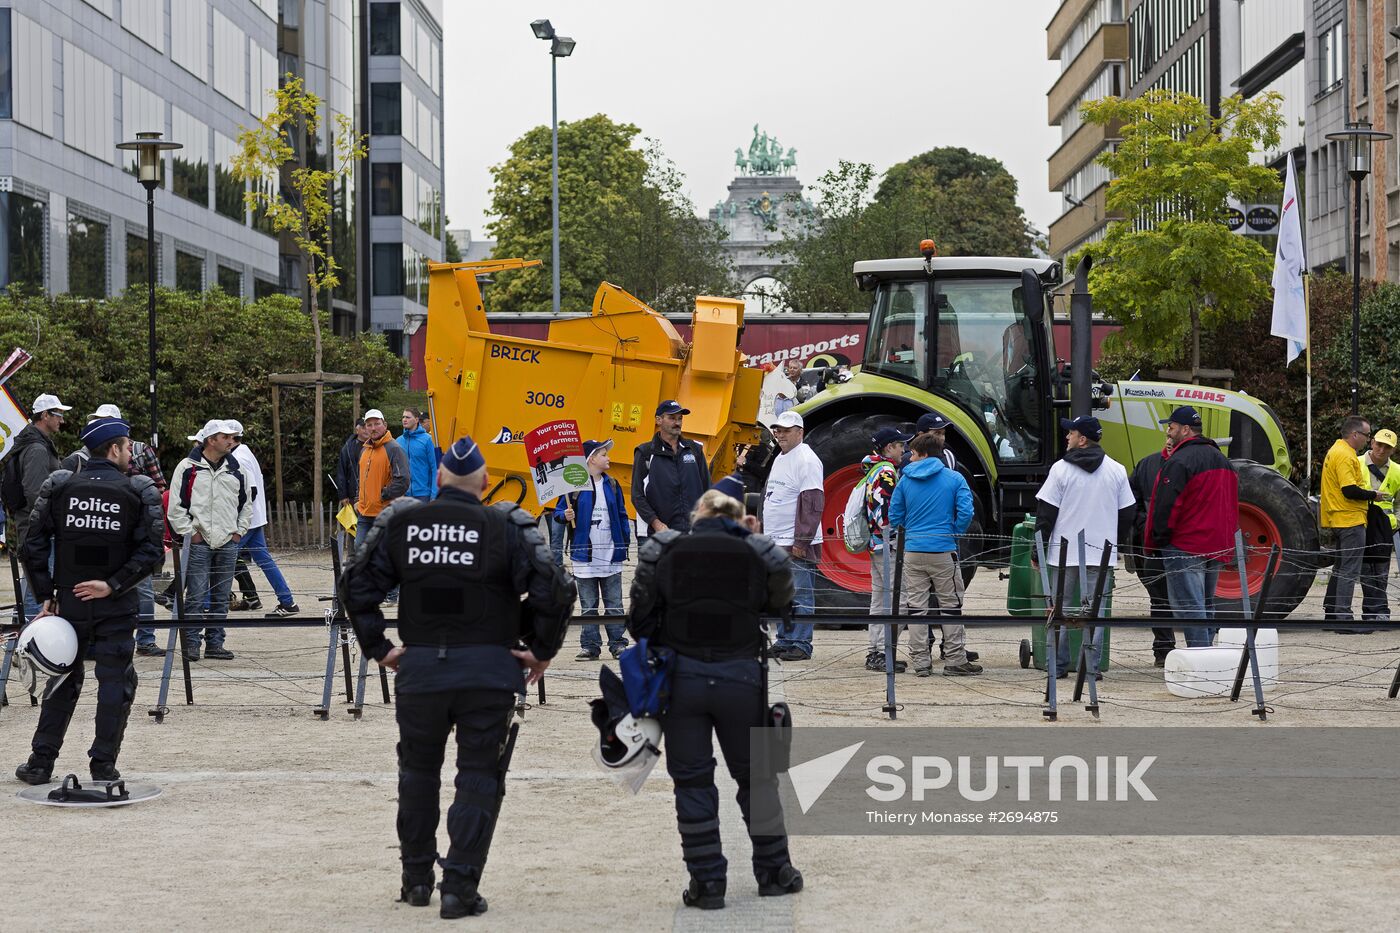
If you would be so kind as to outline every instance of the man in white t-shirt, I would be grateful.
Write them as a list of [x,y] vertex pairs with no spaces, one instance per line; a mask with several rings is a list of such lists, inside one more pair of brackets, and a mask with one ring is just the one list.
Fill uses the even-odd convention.
[[[631,539],[631,528],[620,483],[608,475],[613,440],[588,440],[582,444],[590,480],[589,485],[559,498],[553,520],[567,529],[567,549],[572,562],[572,571],[578,587],[580,614],[585,616],[600,615],[622,617],[622,571]],[[601,655],[601,638],[597,624],[580,627],[580,651],[574,660],[585,661],[598,660]],[[620,621],[615,624],[605,624],[610,654],[616,659],[628,644],[625,625]]]
[[[1128,542],[1137,505],[1124,467],[1106,455],[1100,445],[1102,426],[1096,417],[1084,417],[1059,421],[1066,434],[1066,455],[1052,467],[1037,496],[1036,531],[1047,544],[1052,594],[1056,589],[1062,541],[1064,550],[1066,612],[1090,602],[1097,586],[1105,544],[1110,548],[1109,562],[1103,593],[1105,601],[1111,592],[1119,545]],[[1069,658],[1068,631],[1061,625],[1056,656],[1056,677],[1065,677],[1074,659]],[[1078,592],[1080,557],[1079,536],[1083,532],[1087,592]],[[1097,677],[1103,626],[1096,628],[1090,659]]]
[[251,518],[249,530],[240,543],[240,552],[256,563],[267,579],[278,600],[278,606],[266,615],[267,619],[294,616],[300,611],[281,571],[268,549],[265,536],[265,527],[268,523],[266,494],[262,472],[256,457],[243,441],[243,427],[238,420],[230,420],[224,423],[234,437],[235,445],[232,454],[244,476],[247,491],[251,504]]
[[[769,426],[780,450],[772,465],[764,490],[763,521],[764,533],[789,553],[795,592],[795,616],[811,616],[814,612],[814,586],[822,539],[821,519],[824,506],[823,468],[820,459],[804,441],[804,420],[796,411],[786,411]],[[774,656],[782,660],[807,660],[812,656],[812,623],[783,622],[774,645]]]

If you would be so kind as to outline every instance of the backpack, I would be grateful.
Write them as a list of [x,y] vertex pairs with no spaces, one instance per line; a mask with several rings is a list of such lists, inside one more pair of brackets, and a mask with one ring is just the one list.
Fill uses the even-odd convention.
[[849,495],[842,514],[841,529],[844,544],[848,552],[855,554],[865,553],[870,549],[871,533],[865,505],[866,493],[873,477],[885,465],[883,461],[875,464],[852,490]]
[[3,472],[0,476],[0,501],[7,515],[17,515],[24,510],[26,502],[21,475],[21,470],[18,464],[18,457],[13,454],[3,463]]

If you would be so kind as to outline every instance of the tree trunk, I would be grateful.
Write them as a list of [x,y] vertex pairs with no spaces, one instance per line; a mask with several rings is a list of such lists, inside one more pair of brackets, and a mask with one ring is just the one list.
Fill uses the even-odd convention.
[[323,489],[322,465],[323,445],[323,422],[322,343],[319,317],[317,288],[312,287],[310,305],[314,338],[314,363],[316,378],[314,408],[313,475],[313,502],[318,504],[322,501]]
[[1198,308],[1193,307],[1191,311],[1191,358],[1190,363],[1191,381],[1192,385],[1200,385],[1200,313]]

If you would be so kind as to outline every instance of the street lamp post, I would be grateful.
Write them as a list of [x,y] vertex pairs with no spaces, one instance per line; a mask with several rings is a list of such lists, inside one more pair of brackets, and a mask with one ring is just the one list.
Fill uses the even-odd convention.
[[147,257],[149,384],[151,446],[153,450],[159,451],[157,392],[155,273],[154,191],[160,182],[161,152],[183,148],[181,144],[171,141],[163,141],[161,132],[139,132],[136,139],[118,144],[117,149],[137,151],[138,155],[138,179],[146,190],[147,210]]
[[560,314],[560,257],[559,202],[558,130],[557,109],[557,60],[572,54],[576,43],[572,38],[557,35],[549,20],[542,19],[531,22],[531,27],[536,38],[550,41],[552,102],[552,190],[551,203],[552,211],[552,309],[555,316]]
[[1353,236],[1353,280],[1351,350],[1351,415],[1359,415],[1359,401],[1360,265],[1362,181],[1371,171],[1371,146],[1373,142],[1393,139],[1392,134],[1372,129],[1370,121],[1348,122],[1343,132],[1327,134],[1326,139],[1346,142],[1346,158],[1347,170],[1354,183]]

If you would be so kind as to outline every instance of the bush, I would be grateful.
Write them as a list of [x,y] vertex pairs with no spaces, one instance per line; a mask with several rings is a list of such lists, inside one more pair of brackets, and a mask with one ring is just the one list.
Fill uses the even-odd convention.
[[[196,294],[162,290],[157,292],[158,376],[162,463],[167,475],[190,448],[186,439],[211,418],[236,418],[244,424],[247,442],[260,457],[270,490],[274,482],[274,446],[269,373],[307,372],[313,368],[312,324],[296,299],[282,295],[248,303],[216,291]],[[34,359],[5,385],[26,412],[35,395],[50,391],[74,407],[64,431],[55,441],[61,456],[76,448],[85,416],[101,403],[117,403],[139,439],[149,438],[148,359],[146,292],[136,287],[123,296],[107,300],[86,300],[67,297],[0,295],[0,352],[16,345],[34,354]],[[326,371],[363,374],[362,407],[367,408],[403,386],[408,364],[391,354],[380,335],[362,335],[352,339],[327,336],[324,354]],[[314,420],[313,388],[283,388],[281,406],[285,495],[289,500],[310,498]],[[325,392],[323,467],[332,473],[338,451],[351,429],[352,393],[348,390]]]

